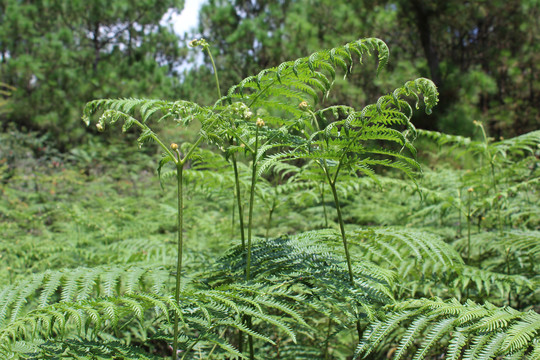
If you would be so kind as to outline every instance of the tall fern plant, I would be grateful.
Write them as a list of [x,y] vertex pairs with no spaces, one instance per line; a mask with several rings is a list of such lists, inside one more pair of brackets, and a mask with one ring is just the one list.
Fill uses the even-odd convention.
[[[372,358],[388,348],[399,358],[426,359],[441,346],[448,346],[448,359],[537,359],[540,353],[537,337],[540,319],[532,310],[517,311],[469,302],[462,304],[456,300],[414,299],[415,276],[423,279],[437,273],[443,279],[456,273],[463,282],[477,281],[479,274],[470,274],[460,258],[447,243],[417,231],[386,229],[346,231],[340,200],[350,183],[392,182],[377,175],[382,168],[396,168],[413,179],[417,168],[412,142],[416,131],[410,122],[412,110],[405,97],[424,98],[428,112],[437,101],[436,89],[428,79],[413,80],[360,111],[348,106],[324,106],[324,101],[340,68],[346,75],[362,56],[377,50],[381,68],[389,58],[385,43],[376,39],[365,39],[267,69],[232,88],[211,107],[202,107],[190,102],[135,99],[97,100],[88,104],[85,110],[85,121],[101,113],[96,125],[99,130],[123,121],[123,129],[138,128],[140,144],[153,140],[162,151],[157,173],[169,167],[176,181],[177,257],[157,267],[152,260],[120,266],[49,271],[19,281],[0,290],[0,357],[55,358],[66,355],[79,358],[118,357],[133,359],[157,358],[148,353],[156,340],[160,346],[171,344],[172,358],[256,358],[272,358],[274,349],[281,359],[346,357],[351,355],[350,339],[340,331],[349,331],[355,321],[360,336],[359,314],[370,322],[356,350],[356,357]],[[249,166],[233,166],[234,176],[216,176],[213,180],[236,179],[236,200],[241,204],[239,174],[244,168],[243,187],[249,189],[248,221],[240,227],[249,236],[207,269],[207,274],[192,274],[189,282],[183,273],[184,181],[202,176],[212,168],[223,169],[224,160],[202,148],[203,144],[218,145],[233,161],[245,161]],[[276,199],[278,191],[306,187],[315,189],[324,182],[330,189],[335,202],[340,232],[328,229],[263,241],[256,239],[255,193],[264,194],[261,178],[271,167],[276,175],[295,170],[286,160],[307,170],[282,189],[270,190],[269,198]],[[191,143],[171,144],[151,128],[154,121],[171,121],[182,128],[196,121],[200,127]],[[515,245],[533,274],[536,262],[524,258],[527,252],[537,252],[537,232],[529,231],[526,239],[514,232],[500,246]],[[501,142],[500,153],[538,144],[538,132],[520,140]],[[438,279],[424,282],[426,297],[437,282],[436,294],[447,294]],[[247,334],[250,355],[246,355],[242,341]],[[336,344],[346,344],[346,349],[335,352]],[[343,244],[344,257],[334,252]],[[141,242],[134,242],[131,249],[147,245]],[[121,241],[106,249],[122,247]],[[171,272],[175,275],[174,285],[169,281]]]
[[[181,284],[183,243],[183,168],[203,142],[219,144],[232,157],[241,230],[242,243],[246,251],[245,279],[250,281],[253,219],[256,186],[258,178],[269,168],[282,161],[296,159],[314,159],[322,169],[334,196],[351,285],[355,284],[353,271],[336,184],[342,172],[356,172],[375,178],[374,166],[398,168],[411,176],[418,163],[399,149],[384,149],[378,142],[392,143],[415,154],[409,138],[415,131],[410,121],[413,111],[404,96],[414,96],[418,102],[418,96],[423,95],[428,113],[437,102],[437,92],[432,82],[424,78],[409,82],[360,111],[347,106],[333,106],[313,112],[312,108],[323,101],[332,88],[337,71],[341,69],[347,75],[355,62],[361,62],[364,55],[377,50],[380,70],[388,60],[389,52],[385,43],[377,39],[363,39],[329,50],[317,52],[307,57],[288,62],[249,77],[230,89],[225,97],[220,97],[213,107],[204,107],[185,101],[170,102],[158,100],[125,99],[121,100],[96,100],[85,106],[84,117],[86,122],[99,111],[103,112],[96,125],[99,131],[119,121],[123,121],[123,131],[135,126],[142,132],[138,142],[155,141],[164,152],[158,167],[158,174],[167,163],[172,163],[176,170],[178,207],[177,212],[178,249],[176,271],[175,302],[179,301]],[[193,144],[168,145],[147,125],[152,118],[158,121],[169,119],[184,126],[196,120],[202,125]],[[250,158],[251,178],[247,229],[245,229],[240,195],[236,154],[243,150]],[[178,313],[174,312],[173,359],[178,348]],[[205,40],[196,40],[192,45],[200,45],[211,55]],[[254,358],[251,336],[249,332],[250,358]],[[217,74],[214,67],[218,96],[221,96]],[[252,326],[247,316],[247,326]],[[356,325],[360,336],[360,324]],[[244,242],[244,231],[248,236]]]
[[[203,140],[208,140],[208,133],[214,131],[218,118],[212,113],[192,103],[186,102],[174,102],[128,99],[124,100],[97,100],[89,103],[84,110],[84,120],[88,126],[90,117],[99,110],[105,109],[96,125],[98,131],[103,131],[107,125],[112,125],[122,119],[123,123],[122,131],[126,131],[133,126],[137,126],[141,132],[141,136],[137,139],[140,145],[147,141],[155,141],[164,152],[159,163],[158,173],[165,164],[172,162],[176,168],[177,198],[177,255],[175,293],[175,302],[179,303],[181,286],[183,251],[184,246],[183,235],[184,222],[183,217],[183,169]],[[186,125],[193,119],[200,120],[201,128],[197,137],[193,144],[186,143],[181,146],[173,142],[168,147],[151,128],[147,123],[150,118],[158,112],[162,114],[159,121],[169,118]],[[175,311],[173,343],[173,360],[176,356],[178,345],[178,332],[179,314]],[[135,117],[138,112],[140,120]]]
[[[385,43],[377,39],[363,39],[329,50],[317,52],[307,57],[283,63],[276,67],[263,70],[258,74],[245,79],[228,91],[227,96],[219,100],[215,109],[226,110],[234,106],[247,122],[242,122],[242,116],[231,122],[229,129],[229,138],[251,155],[251,180],[247,232],[246,278],[250,275],[254,196],[257,179],[273,164],[280,160],[279,151],[289,151],[305,143],[305,139],[298,131],[298,125],[302,120],[303,111],[298,107],[299,103],[310,101],[317,103],[323,100],[331,90],[337,71],[341,68],[347,73],[355,61],[361,61],[364,54],[370,55],[370,51],[379,51],[380,67],[387,63],[389,52]],[[229,147],[233,150],[238,150],[238,147]]]
[[[308,103],[302,103],[298,106],[308,114],[304,118],[302,133],[306,135],[307,140],[304,145],[295,149],[289,156],[293,158],[303,158],[315,160],[322,170],[333,195],[351,282],[354,280],[341,208],[336,186],[341,173],[355,173],[373,178],[377,182],[375,167],[391,167],[402,171],[412,178],[419,165],[411,155],[415,156],[415,149],[410,140],[410,136],[415,134],[415,129],[410,121],[413,111],[408,102],[401,98],[405,95],[414,96],[418,102],[418,95],[423,93],[427,113],[438,102],[438,94],[434,85],[430,80],[421,78],[414,81],[407,82],[404,86],[397,89],[390,95],[383,96],[374,104],[368,105],[361,112],[347,106],[334,106],[313,112]],[[381,147],[385,143],[392,143],[398,146],[398,150]],[[409,155],[402,151],[409,150]],[[404,127],[401,131],[397,126]]]
[[[376,49],[379,53],[379,69],[387,63],[389,53],[385,44],[377,39],[365,39],[281,65],[248,78],[229,91],[229,99],[241,98],[255,108],[260,105],[265,114],[269,114],[268,107],[282,115],[279,119],[268,115],[269,120],[281,127],[281,131],[289,136],[289,145],[278,144],[282,151],[263,158],[264,152],[253,159],[261,158],[260,173],[282,161],[297,159],[314,159],[322,169],[327,183],[332,191],[337,213],[351,284],[354,284],[354,276],[340,203],[336,187],[339,175],[345,172],[357,172],[376,179],[374,166],[398,168],[411,177],[418,164],[412,157],[399,150],[383,149],[380,142],[393,143],[415,155],[415,150],[409,138],[415,135],[415,130],[410,121],[413,111],[411,107],[402,97],[409,96],[416,98],[418,107],[419,95],[423,95],[427,113],[438,102],[438,94],[432,81],[423,78],[408,82],[390,95],[382,96],[376,104],[368,105],[360,112],[349,106],[333,106],[313,112],[311,108],[322,101],[331,90],[337,69],[341,68],[347,73],[352,67],[354,54],[358,55],[360,60],[364,52]],[[298,102],[284,101],[285,94]],[[361,332],[358,324],[359,337]]]
[[[410,120],[413,112],[409,104],[401,97],[412,96],[419,100],[418,95],[423,94],[428,113],[438,100],[438,94],[433,83],[426,79],[418,79],[407,83],[389,95],[381,97],[376,104],[367,106],[360,113],[348,106],[334,106],[313,112],[311,107],[324,101],[332,89],[337,71],[341,69],[346,75],[352,70],[354,62],[362,62],[363,55],[371,55],[371,51],[377,51],[379,59],[378,71],[385,66],[389,57],[389,51],[385,43],[378,39],[370,38],[360,40],[329,50],[317,52],[307,57],[283,63],[277,67],[264,70],[255,76],[250,76],[229,90],[225,101],[246,104],[249,112],[259,115],[257,124],[277,128],[277,132],[270,135],[262,146],[249,150],[254,154],[253,161],[254,175],[257,160],[261,162],[258,172],[259,176],[270,167],[281,161],[301,158],[315,159],[323,169],[337,205],[336,181],[341,171],[357,170],[367,175],[375,177],[372,167],[377,165],[401,169],[410,175],[417,164],[413,159],[396,151],[382,149],[376,141],[394,142],[415,152],[407,136],[415,132]],[[342,219],[340,225],[344,239],[344,249],[348,253]],[[258,145],[259,129],[255,127],[255,145]],[[401,131],[394,129],[394,125],[403,125],[407,130]],[[265,155],[269,150],[277,148],[282,152]],[[382,156],[393,157],[396,161],[376,158]],[[349,256],[347,256],[351,279],[353,279]],[[347,119],[339,120],[339,113],[345,114]],[[338,205],[338,218],[342,218],[341,210]],[[335,115],[336,119],[331,119],[328,113]]]

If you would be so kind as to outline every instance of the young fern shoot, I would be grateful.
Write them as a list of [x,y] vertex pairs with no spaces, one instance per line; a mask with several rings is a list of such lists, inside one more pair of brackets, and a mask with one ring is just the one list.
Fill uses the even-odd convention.
[[[242,249],[245,253],[245,281],[251,281],[255,191],[258,180],[265,171],[283,161],[298,159],[310,160],[319,165],[331,190],[336,209],[351,288],[357,287],[354,274],[337,187],[339,176],[346,173],[366,175],[376,180],[375,166],[399,169],[412,178],[419,164],[414,160],[415,150],[409,138],[417,133],[410,121],[413,111],[404,97],[409,96],[416,98],[418,107],[419,95],[423,96],[427,113],[437,102],[438,96],[434,83],[422,78],[409,82],[360,111],[348,106],[334,106],[313,111],[317,103],[326,97],[331,89],[338,69],[342,69],[347,75],[355,61],[361,62],[364,54],[371,55],[371,51],[378,51],[379,69],[388,61],[389,52],[385,42],[371,38],[356,41],[330,50],[319,51],[307,57],[283,63],[277,67],[261,71],[258,75],[249,77],[230,89],[225,97],[221,97],[217,72],[206,41],[197,39],[190,45],[204,47],[212,60],[219,99],[213,107],[202,107],[187,101],[170,102],[158,100],[97,100],[86,105],[84,116],[86,123],[98,110],[103,113],[96,126],[101,131],[120,120],[124,122],[124,132],[135,124],[141,130],[140,143],[150,140],[156,142],[164,152],[158,167],[158,174],[169,161],[176,167],[178,206],[177,213],[178,247],[175,295],[175,304],[179,302],[181,285],[183,241],[183,175],[185,163],[191,159],[202,142],[217,143],[232,161],[235,181],[235,192],[241,229]],[[193,144],[172,144],[169,148],[146,123],[161,112],[160,121],[171,117],[183,126],[194,120],[200,121],[202,126]],[[236,153],[243,152],[251,158],[247,228],[245,228]],[[178,350],[179,318],[175,312],[172,359],[175,359]],[[254,358],[253,335],[245,330],[248,334],[250,360]],[[248,329],[252,328],[251,315],[243,314],[243,322]],[[362,334],[358,319],[355,324],[360,338]],[[242,341],[240,337],[239,346],[242,353]],[[411,155],[402,152],[406,148]],[[383,143],[392,145],[384,148]]]
[[[227,138],[228,142],[224,145],[228,146],[227,151],[227,156],[231,161],[233,169],[235,182],[234,201],[238,210],[242,248],[246,247],[243,205],[241,197],[239,172],[237,159],[235,151],[229,151],[233,149],[234,137],[229,135]],[[214,72],[214,74],[218,99],[222,98],[218,73],[208,42],[204,39],[196,39],[191,41],[189,45],[192,47],[202,47],[203,51],[206,51],[211,61]],[[243,117],[250,113],[247,110],[239,108],[233,108],[232,116],[227,117],[230,126],[234,128],[234,118]],[[233,207],[233,231],[234,229],[234,205]]]
[[[414,154],[414,148],[407,137],[416,132],[410,121],[413,112],[411,106],[401,97],[406,96],[416,97],[418,107],[419,95],[423,95],[427,113],[438,102],[438,94],[432,81],[422,78],[409,82],[389,95],[381,97],[376,104],[370,105],[359,112],[348,106],[336,106],[313,112],[309,101],[315,104],[327,96],[331,89],[338,69],[342,69],[347,74],[352,68],[355,54],[360,63],[364,54],[370,55],[370,50],[378,50],[379,70],[388,62],[389,48],[379,39],[370,38],[356,41],[330,50],[320,51],[307,57],[283,63],[277,67],[261,71],[258,75],[249,77],[230,89],[227,96],[229,103],[242,102],[256,113],[264,113],[267,124],[279,127],[285,136],[285,141],[278,145],[287,150],[263,158],[264,152],[253,158],[253,175],[256,165],[255,160],[262,159],[259,169],[260,174],[278,162],[301,158],[315,160],[322,168],[334,196],[351,285],[355,282],[336,185],[341,171],[359,172],[376,179],[373,166],[393,167],[403,171],[412,178],[413,169],[418,167],[416,161],[398,151],[383,149],[376,141],[391,142],[408,149]],[[326,113],[333,113],[338,119],[341,112],[347,116],[344,120],[330,121]],[[247,269],[250,265],[250,235],[248,234]],[[404,126],[406,130],[400,131],[391,127],[395,125]],[[357,323],[359,335],[361,326]]]
[[[340,201],[336,187],[340,174],[345,172],[366,175],[378,182],[374,166],[396,168],[413,178],[413,171],[420,167],[415,160],[402,152],[406,147],[414,156],[415,150],[407,136],[416,132],[410,121],[413,111],[408,102],[402,99],[403,95],[416,97],[418,107],[419,94],[423,94],[428,114],[438,101],[435,85],[429,80],[421,78],[416,80],[407,82],[404,86],[397,89],[390,95],[386,95],[380,98],[377,103],[366,106],[361,112],[347,106],[334,106],[313,112],[307,103],[302,103],[298,106],[305,112],[303,133],[306,140],[304,145],[298,147],[290,154],[290,158],[314,159],[323,171],[326,182],[330,187],[335,205],[351,285],[355,286],[354,274]],[[399,151],[383,148],[381,143],[391,143],[401,147]],[[357,321],[357,329],[360,339],[362,332]],[[400,126],[405,129],[401,131],[396,126]]]
[[[331,88],[336,75],[336,70],[340,68],[347,73],[351,68],[354,54],[360,63],[364,54],[370,55],[370,50],[377,50],[379,54],[379,69],[386,64],[389,52],[385,43],[378,39],[370,38],[356,41],[333,49],[316,52],[309,56],[292,61],[285,62],[274,68],[266,69],[254,76],[250,76],[231,88],[224,100],[233,105],[238,103],[254,116],[261,115],[258,124],[265,126],[238,126],[231,135],[252,154],[252,176],[251,193],[254,193],[256,179],[274,164],[287,158],[291,150],[306,142],[296,131],[304,113],[298,107],[298,103],[306,103],[310,99],[316,103],[327,95]],[[251,231],[252,224],[248,224],[247,274],[249,275]],[[270,149],[289,149],[286,152],[266,155]],[[255,197],[251,196],[250,207]],[[249,220],[251,222],[252,215],[250,211]],[[261,141],[260,136],[266,139]],[[251,139],[248,143],[245,139]]]
[[[336,187],[340,172],[347,172],[358,173],[372,178],[377,182],[374,166],[395,168],[402,171],[413,179],[413,170],[419,167],[416,161],[401,151],[406,148],[414,155],[416,151],[408,138],[409,134],[414,134],[415,130],[410,121],[412,110],[408,102],[400,98],[404,95],[415,96],[418,102],[418,95],[423,93],[427,112],[437,103],[437,92],[433,83],[426,79],[418,79],[407,83],[402,87],[395,90],[392,95],[387,95],[380,98],[376,104],[368,105],[361,111],[357,112],[352,108],[344,106],[334,106],[320,110],[315,113],[308,108],[307,104],[302,106],[308,115],[305,121],[306,127],[309,133],[304,130],[307,139],[306,146],[298,148],[292,157],[314,159],[323,171],[327,183],[330,187],[333,195],[351,281],[354,282],[341,208]],[[380,143],[393,143],[400,147],[399,151],[383,148]],[[400,131],[392,126],[403,126],[405,131]],[[336,121],[330,122],[329,115],[337,117]],[[322,128],[321,124],[326,126]]]
[[[183,235],[183,170],[186,163],[216,124],[218,117],[195,104],[183,101],[177,102],[170,102],[155,100],[122,99],[120,100],[96,100],[89,103],[85,106],[83,119],[88,126],[91,118],[98,110],[105,110],[95,126],[100,131],[104,131],[107,124],[112,125],[120,120],[124,121],[123,128],[124,132],[134,125],[138,126],[142,133],[138,140],[139,145],[149,140],[153,140],[160,146],[164,153],[158,167],[158,174],[166,163],[172,162],[176,169],[177,195],[177,257],[175,281],[175,301],[177,305],[180,297],[182,270],[183,250],[184,246]],[[187,144],[181,148],[186,152],[183,156],[178,144],[171,142],[170,149],[146,123],[152,116],[159,112],[163,113],[160,120],[173,117],[178,123],[183,121],[177,117],[184,115],[184,123],[188,123],[193,117],[200,120],[202,127],[197,138],[193,144]],[[175,312],[173,331],[173,351],[172,360],[176,359],[178,349],[179,321],[179,314]],[[141,121],[135,118],[136,114],[140,115]]]

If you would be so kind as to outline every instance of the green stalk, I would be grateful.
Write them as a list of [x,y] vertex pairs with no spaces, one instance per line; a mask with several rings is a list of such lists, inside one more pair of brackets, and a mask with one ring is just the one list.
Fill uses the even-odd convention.
[[234,238],[235,228],[235,221],[236,203],[236,198],[234,195],[232,204],[231,223],[231,240],[235,239]]
[[[461,189],[458,189],[458,196],[460,203],[459,202],[459,207],[455,207],[458,209],[458,223],[457,236],[460,237],[462,236],[462,217],[463,213],[462,200]],[[442,227],[442,222],[441,225]]]
[[[247,249],[246,272],[246,280],[249,281],[250,279],[251,255],[252,247],[252,235],[253,213],[254,202],[255,196],[255,192],[257,160],[258,144],[258,138],[259,126],[256,126],[255,140],[255,146],[253,151],[252,170],[250,193],[249,213],[248,232],[248,245]],[[253,337],[248,333],[248,341],[250,360],[254,360]],[[251,328],[252,324],[250,315],[246,319],[247,326]]]
[[200,144],[203,140],[204,139],[203,136],[199,136],[199,137],[189,150],[183,159],[178,161],[178,163],[184,165],[190,157],[195,150]]
[[[188,151],[184,158],[180,160],[180,153],[176,149],[178,158],[175,162],[177,169],[177,186],[178,208],[178,239],[177,262],[175,298],[176,303],[178,304],[179,300],[181,281],[182,262],[183,254],[183,175],[183,169],[184,165],[189,159],[192,154],[202,141],[204,136],[199,136],[199,137]],[[173,350],[172,359],[174,360],[177,358],[178,342],[178,328],[179,318],[177,313],[175,313],[174,324],[174,329]]]
[[[352,269],[352,265],[345,231],[344,222],[342,216],[341,208],[336,188],[335,183],[337,179],[339,170],[341,163],[340,162],[336,171],[333,182],[330,176],[326,163],[324,168],[329,184],[331,188],[335,203],[343,244],[345,252],[348,270],[350,282],[352,287],[355,287],[354,274]],[[359,342],[362,338],[362,332],[359,319],[356,322],[356,326]]]
[[244,219],[243,208],[241,198],[240,185],[238,168],[237,163],[236,157],[233,153],[232,157],[232,161],[234,173],[235,184],[236,200],[238,208],[239,219],[240,225],[240,231],[242,246],[242,250],[245,250],[245,238]]
[[354,285],[354,279],[351,260],[349,251],[348,246],[342,215],[341,208],[338,196],[335,185],[335,183],[331,182],[329,178],[329,183],[331,188],[334,199],[335,204],[341,233],[342,237],[342,240],[345,252],[347,264],[349,275],[350,282]]
[[[320,128],[316,115],[312,111],[308,109],[308,113],[309,113],[316,128],[319,133],[318,136],[321,141],[321,143],[324,143],[324,139],[320,133]],[[324,166],[319,163],[328,179],[329,183],[333,182],[332,181],[327,167],[326,160],[322,160],[324,161]],[[326,216],[326,209],[324,203],[324,184],[321,191],[325,220],[326,227],[328,227],[328,222]],[[337,177],[337,172],[339,172],[339,167],[336,173],[336,179]],[[311,148],[310,151],[311,153]]]
[[178,160],[175,157],[173,153],[158,137],[148,126],[142,123],[134,118],[130,117],[130,120],[143,131],[143,132],[147,130],[151,132],[150,135],[151,138],[171,157],[176,164]]
[[[347,153],[348,149],[356,139],[356,136],[344,150],[338,162],[333,179],[332,178],[324,158],[322,167],[327,179],[332,192],[336,209],[344,248],[345,252],[350,282],[352,287],[355,287],[354,276],[346,235],[340,204],[335,184],[336,184],[343,159]],[[318,131],[320,131],[320,127],[316,115],[310,110],[308,110]],[[356,324],[359,342],[362,338],[362,332],[359,319]]]
[[337,180],[339,171],[341,166],[341,158],[335,173],[333,181],[328,168],[325,159],[323,165],[324,163],[323,169],[326,176],[333,195],[334,201],[336,208],[341,234],[345,252],[350,281],[354,287],[354,277],[348,246],[343,219],[342,218],[341,208],[335,184]]
[[[176,281],[175,300],[178,305],[180,292],[183,250],[183,171],[184,165],[189,159],[192,154],[202,141],[204,136],[199,136],[199,137],[188,151],[184,158],[180,160],[180,153],[177,149],[177,160],[173,155],[173,159],[177,168],[177,186],[178,208],[178,239],[177,262]],[[177,358],[178,342],[178,325],[179,321],[178,314],[175,312],[174,325],[173,354],[171,359],[175,360]],[[159,141],[160,146],[165,149],[170,153],[170,151]]]
[[[151,132],[150,137],[169,155],[176,166],[177,170],[177,200],[178,204],[177,215],[177,231],[178,235],[177,246],[177,262],[176,273],[175,296],[175,301],[178,305],[180,294],[183,253],[183,169],[184,165],[194,151],[202,141],[204,137],[200,136],[189,150],[182,160],[176,144],[176,148],[171,147],[176,153],[176,157],[173,153],[149,127],[135,119],[131,118],[131,119],[137,126],[143,130],[150,130]],[[171,358],[177,360],[179,328],[178,330],[179,318],[177,312],[175,312],[174,321],[173,350]]]
[[[485,150],[485,155],[489,161],[491,173],[492,189],[497,195],[498,191],[498,186],[497,181],[495,175],[495,165],[494,160],[489,150],[488,145],[488,138],[484,128],[482,124],[478,122],[478,126],[480,127],[482,135],[484,140]],[[501,212],[501,208],[500,199],[497,199],[497,219],[499,230],[500,235],[504,234],[503,233],[503,226]]]
[[[251,334],[248,334],[248,344],[249,350],[250,360],[254,360],[255,359],[254,355],[253,338]],[[246,320],[247,320],[247,324],[248,328],[252,329],[252,321],[251,316],[248,316]]]
[[255,191],[257,162],[258,142],[258,137],[259,127],[257,126],[255,135],[256,139],[253,153],[252,174],[251,178],[250,195],[249,211],[248,234],[248,246],[247,250],[246,273],[246,280],[250,280],[251,255],[252,241],[252,233],[253,215],[254,197]]
[[200,338],[190,344],[186,349],[183,354],[181,358],[181,360],[182,360],[186,359],[188,355],[191,351],[199,342]]
[[[244,217],[243,208],[241,199],[240,186],[239,175],[236,157],[234,153],[232,156],[233,169],[234,171],[236,199],[238,208],[240,227],[241,240],[242,250],[245,251],[246,246],[245,242],[245,238]],[[243,335],[242,331],[238,331],[238,336],[239,352],[243,354]],[[244,316],[244,321],[246,320]]]
[[[177,187],[178,209],[178,242],[177,263],[176,278],[175,301],[178,305],[179,300],[181,281],[182,262],[183,252],[183,178],[183,162],[177,162]],[[175,312],[174,323],[174,328],[173,349],[172,360],[177,360],[178,342],[178,328],[179,318],[177,312]]]
[[[243,209],[241,201],[240,187],[239,180],[238,169],[236,157],[233,153],[232,160],[235,179],[236,199],[238,209],[240,225],[241,237],[242,245],[242,249],[245,250],[245,237],[244,224]],[[217,68],[211,52],[210,47],[207,45],[204,47],[211,61],[214,73],[215,80],[218,99],[222,97],[220,89],[220,85]],[[233,230],[234,228],[234,205],[233,207]]]
[[[507,246],[505,259],[506,261],[506,272],[508,276],[509,276],[511,272],[510,269],[510,252],[511,248]],[[508,300],[508,306],[511,306],[511,288],[510,290],[509,288],[507,302]]]
[[266,239],[267,241],[269,237],[269,233],[272,219],[273,212],[275,211],[275,205],[276,207],[275,200],[274,200],[272,204],[272,206],[269,212],[269,215],[267,220],[266,233]]
[[325,342],[325,346],[324,353],[323,355],[325,360],[328,360],[329,358],[329,340],[331,329],[331,327],[332,321],[330,317],[328,320],[327,332]]
[[[171,158],[177,168],[177,199],[178,203],[177,216],[178,246],[177,255],[176,284],[175,293],[175,300],[178,305],[179,301],[181,282],[181,277],[183,253],[183,171],[183,167],[186,160],[191,154],[196,146],[202,141],[202,137],[199,139],[182,161],[180,159],[180,154],[176,147],[176,157],[173,153],[158,137],[153,131],[150,136]],[[175,312],[174,323],[173,347],[172,360],[177,360],[178,344],[178,339],[179,329],[178,331],[179,318],[177,312]],[[132,119],[136,125],[140,127],[143,130],[151,130],[149,127],[134,119]]]
[[472,189],[471,187],[468,191],[468,197],[467,224],[467,265],[471,265],[470,260],[470,253],[471,233],[471,195]]
[[467,241],[467,264],[470,265],[470,251],[471,233],[471,219],[469,214],[467,217],[468,228]]
[[328,219],[327,212],[324,195],[324,184],[323,182],[320,188],[322,205],[323,206],[323,210],[325,222],[325,228],[328,228]]
[[204,47],[208,54],[211,61],[214,72],[215,81],[218,94],[218,99],[222,98],[221,97],[221,93],[220,88],[218,75],[216,66],[212,55],[210,51],[209,46],[206,46]]
[[[150,135],[153,140],[157,142],[160,147],[173,159],[175,159],[175,157],[173,154],[157,136],[156,134],[152,132],[152,134]],[[147,128],[148,130],[148,127]]]

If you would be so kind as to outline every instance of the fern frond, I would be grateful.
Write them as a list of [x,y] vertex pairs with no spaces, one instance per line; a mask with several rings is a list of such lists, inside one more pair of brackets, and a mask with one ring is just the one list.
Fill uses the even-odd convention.
[[[253,281],[258,283],[275,297],[283,297],[292,303],[285,308],[279,307],[275,309],[294,317],[291,313],[294,303],[294,309],[303,309],[331,317],[335,323],[350,326],[354,319],[365,317],[372,320],[377,305],[390,302],[394,296],[390,290],[395,274],[372,263],[359,261],[355,262],[353,268],[356,275],[354,286],[351,285],[344,259],[334,255],[330,247],[325,246],[323,242],[339,240],[339,235],[329,229],[304,233],[290,238],[259,240],[252,245]],[[232,249],[217,263],[217,267],[207,274],[204,283],[214,286],[221,286],[231,283],[244,281],[245,256],[240,246]],[[290,295],[276,293],[277,289],[286,289],[293,293]],[[295,319],[295,327],[305,324]],[[332,315],[333,310],[340,316]]]
[[494,152],[504,158],[508,158],[510,154],[514,154],[520,156],[527,154],[534,154],[537,150],[540,143],[540,130],[536,130],[516,137],[503,140],[499,142],[492,143],[491,146],[494,150]]
[[9,352],[13,343],[20,340],[31,340],[35,338],[54,339],[50,344],[61,345],[63,334],[83,331],[88,332],[91,328],[94,333],[107,333],[113,331],[121,325],[134,320],[142,322],[148,312],[153,312],[157,318],[163,318],[167,325],[170,312],[178,314],[182,327],[181,335],[186,341],[186,346],[192,346],[197,343],[214,343],[230,354],[238,356],[238,351],[218,334],[224,329],[233,328],[249,334],[261,340],[273,343],[271,338],[242,323],[243,316],[251,316],[254,326],[265,330],[269,326],[281,331],[294,341],[296,336],[290,324],[306,324],[299,312],[278,299],[281,295],[289,299],[286,291],[270,291],[263,286],[230,284],[216,287],[212,289],[195,289],[182,291],[180,295],[180,303],[176,304],[172,297],[147,293],[138,293],[76,301],[54,303],[34,310],[0,328],[0,347],[5,353]]
[[64,357],[69,357],[82,360],[104,360],[108,359],[112,360],[120,357],[125,360],[157,360],[162,358],[145,352],[144,350],[133,345],[128,346],[118,341],[98,341],[82,338],[77,338],[73,339],[68,339],[61,341],[49,341],[39,345],[34,351],[25,351],[19,354],[22,356],[33,358],[39,357],[41,359],[57,359],[59,353]]
[[[355,229],[351,231],[349,236],[352,246],[358,246],[363,257],[367,255],[369,259],[377,263],[382,262],[387,262],[398,268],[409,257],[414,256],[416,262],[420,267],[422,263],[430,262],[433,264],[439,264],[440,271],[448,271],[459,266],[463,263],[461,258],[457,252],[449,245],[444,242],[440,237],[426,232],[409,229],[405,229],[386,227],[388,228]],[[408,275],[401,270],[399,272],[403,277]]]
[[402,358],[407,352],[407,348],[411,345],[410,334],[422,330],[426,335],[412,359],[422,359],[429,355],[432,347],[437,341],[440,346],[447,343],[438,341],[443,338],[449,339],[448,356],[452,359],[458,359],[465,348],[464,358],[473,359],[489,359],[495,356],[512,356],[519,353],[524,357],[532,353],[533,345],[538,339],[538,334],[540,327],[540,315],[534,311],[520,312],[507,307],[499,308],[489,304],[481,305],[468,300],[466,304],[461,304],[456,300],[443,301],[439,299],[430,300],[426,299],[418,299],[395,304],[387,308],[387,314],[384,318],[372,324],[357,348],[356,357],[365,357],[396,328],[410,322],[404,335],[396,334],[401,340],[396,355],[396,359]]
[[143,291],[151,289],[159,289],[169,279],[169,274],[165,269],[149,265],[138,266],[131,264],[124,267],[108,267],[108,266],[89,268],[66,269],[55,271],[48,271],[34,275],[2,289],[0,293],[4,294],[0,300],[0,326],[5,325],[10,317],[13,322],[20,316],[23,310],[31,308],[30,303],[35,307],[43,308],[58,301],[62,302],[83,301],[96,296],[113,296],[117,294],[132,294],[138,291]]
[[[326,95],[331,89],[337,68],[340,68],[347,73],[351,68],[353,63],[353,54],[361,61],[363,54],[370,55],[370,51],[377,51],[379,55],[379,70],[386,65],[389,55],[389,50],[385,43],[378,39],[371,38],[356,41],[337,48],[317,52],[307,57],[283,63],[277,67],[263,70],[258,75],[248,77],[228,91],[227,98],[229,102],[242,102],[254,109],[262,107],[266,109],[277,108],[277,104],[281,105],[279,110],[290,118],[299,118],[302,114],[297,105],[303,100],[310,100],[316,103]],[[290,96],[291,92],[295,97],[298,103],[281,103],[280,99]]]

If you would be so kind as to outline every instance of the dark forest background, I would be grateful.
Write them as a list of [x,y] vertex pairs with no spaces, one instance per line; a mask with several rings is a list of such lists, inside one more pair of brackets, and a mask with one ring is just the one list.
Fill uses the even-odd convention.
[[88,138],[96,129],[86,129],[80,120],[83,105],[92,99],[130,97],[185,99],[211,105],[216,99],[210,59],[187,45],[190,39],[204,37],[211,44],[222,85],[224,89],[265,68],[327,48],[365,37],[377,37],[385,41],[391,50],[390,64],[378,77],[373,76],[376,63],[368,60],[363,68],[354,69],[347,84],[338,80],[335,85],[341,89],[328,102],[360,106],[375,101],[380,94],[421,75],[431,79],[438,85],[441,100],[433,115],[428,117],[419,114],[414,121],[417,127],[464,135],[474,135],[473,120],[482,121],[494,138],[513,136],[540,128],[540,2],[536,0],[511,1],[407,0],[387,1],[381,0],[347,1],[330,0],[230,1],[210,0],[202,7],[198,28],[189,34],[177,35],[163,17],[172,10],[181,11],[184,3],[178,0],[94,0],[0,0],[0,78],[1,88],[0,117],[3,131],[14,126],[22,131],[34,131],[47,135],[64,151]]

